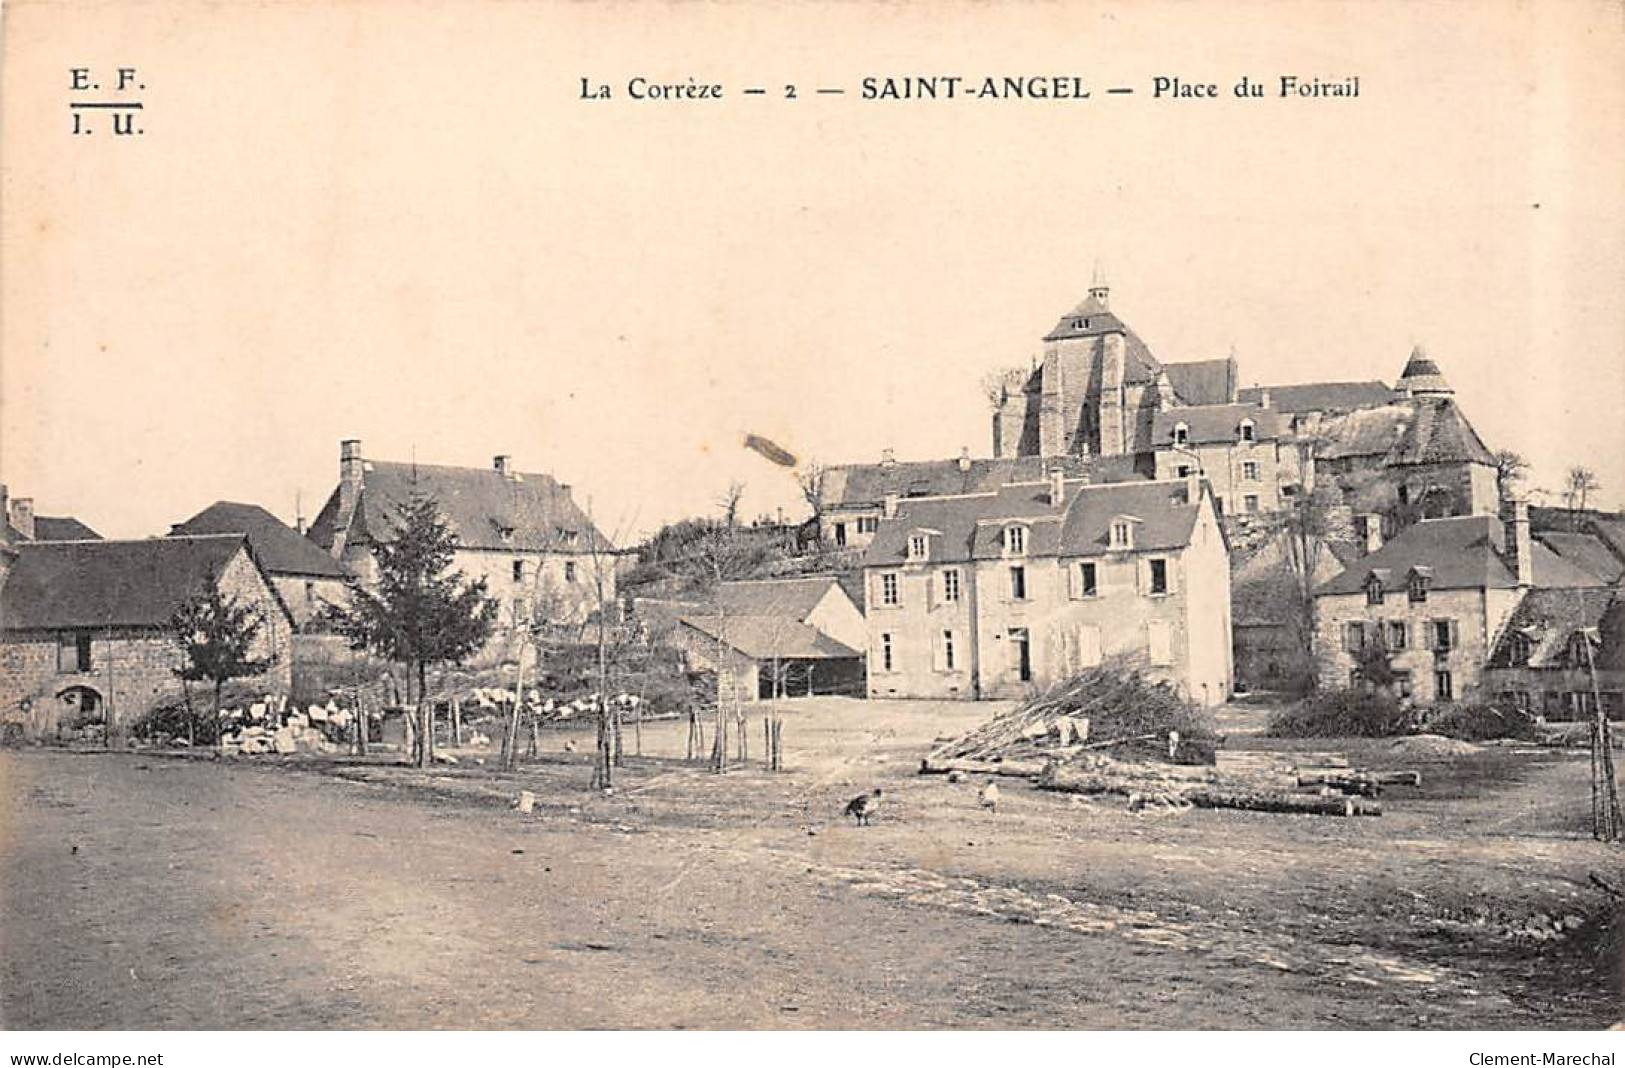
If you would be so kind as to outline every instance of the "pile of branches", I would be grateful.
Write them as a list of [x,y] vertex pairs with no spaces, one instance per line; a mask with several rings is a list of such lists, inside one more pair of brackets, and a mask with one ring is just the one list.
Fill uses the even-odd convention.
[[1036,764],[1051,758],[1066,759],[1084,752],[1108,752],[1120,759],[1138,759],[1187,764],[1212,764],[1218,739],[1208,718],[1165,683],[1150,681],[1131,668],[1111,664],[1094,668],[1056,684],[1021,705],[936,748],[927,759],[928,767],[952,762]]

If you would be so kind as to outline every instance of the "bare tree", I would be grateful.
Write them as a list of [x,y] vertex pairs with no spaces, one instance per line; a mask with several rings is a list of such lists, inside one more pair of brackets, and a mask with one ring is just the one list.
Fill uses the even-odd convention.
[[980,385],[984,395],[992,409],[997,410],[1002,407],[1008,397],[1021,391],[1031,374],[1030,370],[1019,365],[1011,365],[993,369],[983,375]]
[[729,483],[728,487],[716,502],[723,514],[723,518],[727,527],[731,529],[738,525],[738,517],[740,505],[745,489],[745,483],[736,480]]
[[1600,482],[1592,470],[1582,465],[1575,465],[1568,470],[1566,481],[1565,496],[1569,509],[1582,512],[1586,510],[1588,497],[1600,489]]
[[823,503],[823,486],[826,469],[824,465],[816,460],[809,459],[797,468],[796,473],[797,482],[803,497],[815,516],[821,514]]
[[1500,449],[1494,455],[1496,466],[1496,475],[1499,498],[1504,500],[1513,497],[1527,478],[1530,466],[1527,460],[1519,453],[1510,449]]

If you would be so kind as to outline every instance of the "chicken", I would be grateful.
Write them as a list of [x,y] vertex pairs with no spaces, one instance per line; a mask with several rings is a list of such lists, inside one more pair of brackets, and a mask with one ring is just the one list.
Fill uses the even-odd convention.
[[990,780],[979,793],[979,804],[983,807],[995,812],[999,801],[999,790],[996,782]]
[[880,806],[882,793],[881,788],[876,787],[870,793],[858,796],[850,801],[844,810],[846,814],[852,815],[860,826],[868,824],[871,817]]

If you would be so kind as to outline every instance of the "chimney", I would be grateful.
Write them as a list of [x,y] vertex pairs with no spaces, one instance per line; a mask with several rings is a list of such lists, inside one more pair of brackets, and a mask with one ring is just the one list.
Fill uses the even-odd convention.
[[1363,548],[1364,554],[1369,555],[1378,551],[1383,544],[1382,517],[1380,513],[1365,513],[1358,518],[1363,530]]
[[1049,476],[1050,489],[1049,491],[1050,503],[1052,507],[1058,507],[1065,504],[1065,472],[1063,467],[1058,466],[1050,471]]
[[1271,396],[1268,388],[1260,391],[1258,402],[1259,407],[1266,410],[1271,409]]
[[1532,544],[1527,500],[1517,498],[1509,502],[1510,517],[1506,525],[1506,555],[1512,559],[1518,587],[1523,590],[1533,584]]
[[884,517],[889,519],[896,516],[899,500],[899,495],[895,493],[888,493],[884,499]]
[[511,456],[506,454],[499,454],[493,457],[493,469],[500,475],[505,478],[510,477],[511,473],[510,468]]
[[881,463],[881,467],[891,467],[895,465],[895,461],[894,450],[889,447],[883,449]]
[[1201,486],[1201,473],[1197,467],[1193,466],[1188,469],[1185,479],[1185,489],[1186,503],[1194,505],[1200,500]]
[[34,540],[36,535],[35,527],[34,504],[32,498],[14,498],[9,505],[9,520],[12,526],[28,540]]
[[341,525],[347,526],[348,520],[353,515],[362,488],[364,477],[364,462],[362,456],[360,439],[348,439],[341,442],[340,485],[340,495],[339,506]]
[[971,470],[972,464],[968,447],[962,447],[961,453],[958,462],[959,471],[967,473]]

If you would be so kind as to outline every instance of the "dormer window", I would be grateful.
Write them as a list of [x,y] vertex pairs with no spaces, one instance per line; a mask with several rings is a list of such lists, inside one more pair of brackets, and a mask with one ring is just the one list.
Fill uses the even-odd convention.
[[1027,550],[1027,528],[1019,525],[1011,525],[1004,528],[1004,549],[1007,554],[1014,555],[1024,555]]
[[1250,419],[1243,419],[1239,426],[1239,437],[1242,442],[1253,442],[1255,439],[1255,423]]
[[1128,550],[1133,548],[1134,542],[1134,521],[1128,517],[1117,517],[1112,520],[1109,530],[1109,548],[1116,550]]
[[909,560],[921,561],[929,558],[929,537],[923,533],[916,533],[909,536],[907,553]]
[[1367,578],[1365,586],[1368,605],[1378,606],[1384,603],[1385,590],[1382,580],[1379,576],[1372,574]]
[[1182,446],[1188,444],[1189,436],[1189,428],[1187,424],[1183,422],[1175,423],[1173,430],[1173,440],[1174,444]]
[[1431,578],[1429,574],[1419,568],[1412,570],[1408,580],[1408,595],[1410,603],[1423,603],[1427,601]]

